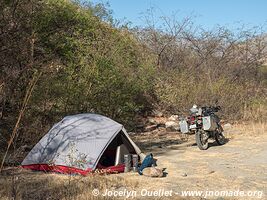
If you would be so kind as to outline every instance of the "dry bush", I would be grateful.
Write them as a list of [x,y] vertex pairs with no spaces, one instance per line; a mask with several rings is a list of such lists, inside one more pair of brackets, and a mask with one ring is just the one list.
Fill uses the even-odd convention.
[[238,130],[239,133],[243,135],[256,136],[262,136],[260,135],[266,134],[267,130],[267,123],[265,122],[257,122],[253,123],[249,122],[250,123],[241,123],[237,124],[234,126],[234,130]]
[[[175,15],[170,17],[162,16],[156,19],[154,17],[158,10],[153,8],[144,16],[147,27],[139,29],[136,33],[141,42],[146,44],[151,51],[157,58],[155,64],[158,68],[158,72],[155,84],[155,95],[158,99],[158,105],[164,110],[177,113],[186,112],[194,103],[200,105],[214,105],[217,99],[219,104],[223,107],[223,118],[233,120],[247,119],[257,121],[264,120],[266,104],[264,103],[266,90],[266,70],[263,66],[266,61],[267,51],[267,37],[263,27],[256,27],[250,28],[246,26],[242,27],[235,32],[223,26],[217,26],[210,30],[196,27],[189,17],[177,20]],[[161,23],[163,25],[157,28],[157,23]]]
[[244,119],[248,121],[250,120],[253,121],[261,122],[263,123],[267,121],[267,106],[266,99],[264,98],[258,98],[253,101],[248,105],[246,104],[244,108]]
[[[160,76],[158,76],[157,83],[155,86],[155,90],[162,108],[172,113],[183,114],[187,114],[190,107],[194,104],[202,106],[214,105],[216,103],[222,107],[222,111],[218,113],[225,119],[236,121],[242,119],[254,119],[255,121],[264,120],[266,104],[264,104],[264,101],[258,101],[263,98],[263,96],[254,85],[250,85],[244,82],[233,82],[226,77],[222,76],[215,81],[211,81],[206,77],[200,74],[192,75],[186,71],[180,72],[174,69],[170,69],[167,71],[165,70],[160,72]],[[252,97],[251,93],[254,94]]]

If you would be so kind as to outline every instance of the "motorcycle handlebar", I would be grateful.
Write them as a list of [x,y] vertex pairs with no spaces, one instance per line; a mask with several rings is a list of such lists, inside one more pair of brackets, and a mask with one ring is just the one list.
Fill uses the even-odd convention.
[[204,106],[206,107],[202,107],[202,110],[208,111],[217,112],[222,109],[221,108],[220,106],[212,106],[208,107]]

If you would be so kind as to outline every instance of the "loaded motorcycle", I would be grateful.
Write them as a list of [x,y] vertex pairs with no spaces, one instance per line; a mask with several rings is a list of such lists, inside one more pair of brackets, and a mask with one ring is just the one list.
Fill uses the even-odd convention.
[[182,133],[187,133],[191,132],[195,133],[196,143],[200,150],[204,150],[208,149],[208,140],[211,138],[215,140],[220,145],[226,144],[225,143],[225,138],[223,134],[223,129],[220,123],[220,119],[219,118],[215,113],[222,109],[221,108],[220,106],[214,106],[197,108],[196,104],[190,110],[190,116],[186,119],[180,119],[180,128]]

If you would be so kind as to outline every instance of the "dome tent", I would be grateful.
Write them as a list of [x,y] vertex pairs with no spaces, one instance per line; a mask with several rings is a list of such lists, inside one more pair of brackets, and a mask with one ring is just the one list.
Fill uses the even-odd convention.
[[143,159],[143,155],[138,147],[131,139],[122,125],[106,117],[96,114],[77,114],[79,115],[66,116],[61,121],[54,125],[51,129],[32,149],[25,158],[21,164],[23,168],[45,171],[50,171],[62,173],[76,173],[84,175],[93,170],[98,169],[106,169],[111,172],[116,171],[121,172],[124,170],[123,157],[124,154],[137,154]]

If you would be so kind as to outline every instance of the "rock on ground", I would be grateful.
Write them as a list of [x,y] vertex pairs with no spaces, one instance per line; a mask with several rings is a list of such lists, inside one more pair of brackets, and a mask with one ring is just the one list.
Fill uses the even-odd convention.
[[155,167],[148,167],[143,170],[143,174],[144,176],[155,177],[163,177],[163,170]]
[[179,116],[177,115],[171,115],[168,119],[168,121],[179,121]]
[[179,124],[178,122],[172,121],[167,121],[165,124],[165,126],[167,130],[178,131],[180,129]]

